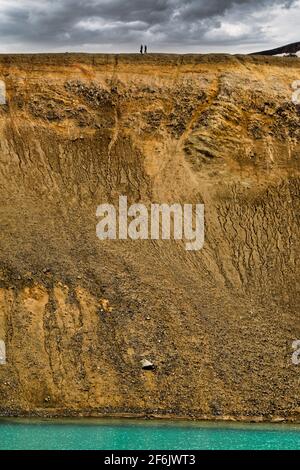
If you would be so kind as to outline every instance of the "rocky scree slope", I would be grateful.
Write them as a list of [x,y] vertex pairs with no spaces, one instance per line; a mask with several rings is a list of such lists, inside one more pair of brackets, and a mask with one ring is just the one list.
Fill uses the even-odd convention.
[[[293,341],[300,338],[299,303],[299,108],[291,102],[291,84],[300,77],[300,64],[292,59],[231,56],[147,56],[67,55],[0,56],[0,79],[6,83],[7,104],[0,106],[0,337],[6,344],[7,364],[0,366],[0,411],[2,415],[42,414],[47,415],[103,414],[248,419],[298,419],[300,415],[299,369],[291,363]],[[205,203],[206,221],[205,248],[200,252],[186,252],[182,241],[130,241],[100,242],[96,237],[96,207],[105,201],[117,204],[119,195],[127,195],[130,202]],[[153,361],[155,369],[147,372],[140,367],[143,359]]]

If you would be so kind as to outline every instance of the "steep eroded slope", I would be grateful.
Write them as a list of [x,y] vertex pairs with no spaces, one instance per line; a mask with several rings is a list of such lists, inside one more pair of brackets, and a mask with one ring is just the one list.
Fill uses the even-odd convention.
[[[300,78],[300,64],[297,60],[218,56],[120,56],[58,55],[54,56],[0,56],[0,79],[6,83],[7,104],[0,107],[0,337],[6,344],[8,364],[0,366],[0,406],[2,414],[94,414],[98,413],[248,418],[298,418],[300,410],[299,385],[300,369],[291,363],[293,340],[300,338],[299,305],[299,144],[300,132],[299,108],[291,102],[292,82]],[[117,203],[120,195],[127,195],[131,202],[204,203],[206,216],[205,246],[201,252],[186,252],[181,241],[99,241],[96,236],[96,207],[103,202]],[[140,360],[144,358],[152,360],[156,367],[154,371],[143,371]]]

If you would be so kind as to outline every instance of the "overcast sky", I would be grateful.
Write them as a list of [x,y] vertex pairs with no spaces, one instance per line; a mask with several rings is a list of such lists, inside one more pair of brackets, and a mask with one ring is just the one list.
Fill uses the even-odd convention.
[[275,47],[300,40],[300,0],[120,0],[0,0],[0,52],[80,51],[103,52],[137,52],[141,43],[147,44],[150,52],[228,52],[233,53],[248,52]]

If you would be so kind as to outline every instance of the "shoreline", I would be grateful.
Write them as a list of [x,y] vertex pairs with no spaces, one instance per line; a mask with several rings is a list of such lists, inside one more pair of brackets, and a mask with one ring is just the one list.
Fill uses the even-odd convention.
[[0,410],[0,420],[11,419],[47,419],[51,420],[56,419],[89,419],[93,420],[100,419],[128,420],[161,421],[195,422],[200,423],[214,423],[257,424],[300,424],[300,417],[292,416],[288,417],[272,416],[274,417],[255,416],[251,417],[247,416],[242,416],[236,417],[228,415],[229,416],[218,417],[211,415],[192,415],[163,413],[125,412],[108,412],[89,410],[76,411],[74,410],[53,410],[52,412],[43,410],[29,411],[21,410],[17,412],[12,411],[5,412]]

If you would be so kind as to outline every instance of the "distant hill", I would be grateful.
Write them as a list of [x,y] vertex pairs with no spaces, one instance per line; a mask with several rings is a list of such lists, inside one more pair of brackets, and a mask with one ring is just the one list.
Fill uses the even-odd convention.
[[266,55],[271,56],[275,55],[288,54],[297,54],[300,50],[300,42],[296,42],[285,46],[280,47],[270,50],[263,51],[250,54],[251,55]]

